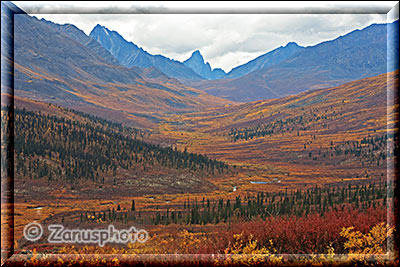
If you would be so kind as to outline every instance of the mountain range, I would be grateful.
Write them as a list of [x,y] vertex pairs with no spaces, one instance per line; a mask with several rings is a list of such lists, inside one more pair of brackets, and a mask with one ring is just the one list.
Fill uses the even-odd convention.
[[[191,86],[205,91],[210,94],[226,98],[234,101],[245,102],[266,99],[277,98],[299,93],[308,90],[336,86],[350,81],[373,76],[392,71],[399,68],[398,61],[391,62],[398,57],[398,21],[388,24],[374,24],[361,30],[356,30],[338,38],[305,48],[297,47],[298,51],[280,62],[264,67],[261,65],[274,53],[268,53],[257,59],[259,67],[241,77],[208,81],[189,82]],[[252,61],[236,69],[246,68],[256,63]],[[390,43],[393,39],[394,46],[387,49],[387,36]],[[279,52],[284,52],[286,48],[281,48]],[[228,75],[234,76],[231,71]]]
[[301,46],[294,42],[289,42],[286,46],[282,46],[260,56],[246,63],[236,67],[231,70],[224,78],[238,78],[257,70],[266,68],[280,63],[294,55],[305,48]]
[[[236,67],[226,74],[222,69],[212,69],[209,63],[205,61],[199,50],[194,51],[190,58],[181,63],[164,57],[151,55],[136,45],[125,40],[116,32],[99,25],[94,28],[90,35],[106,48],[111,53],[125,66],[132,66],[145,67],[154,66],[167,75],[178,79],[186,85],[202,90],[212,95],[238,102],[244,102],[281,97],[302,92],[306,90],[336,86],[350,81],[373,76],[398,69],[398,62],[387,62],[398,57],[398,50],[391,47],[387,51],[387,42],[394,41],[394,47],[398,48],[398,21],[387,24],[373,24],[363,29],[350,32],[333,40],[323,42],[313,46],[304,47],[292,42],[268,52],[246,63]],[[197,76],[188,71],[188,68],[194,71]],[[183,72],[182,64],[186,67]],[[159,61],[154,59],[158,57]]]
[[120,64],[117,59],[96,41],[71,24],[61,25],[38,19],[25,14],[15,14],[14,19],[14,90],[15,96],[46,102],[81,111],[135,126],[146,128],[153,128],[159,121],[160,116],[170,112],[186,112],[213,106],[223,105],[231,103],[230,101],[209,95],[199,90],[186,86],[174,78],[169,77],[154,67],[144,68],[128,68]]
[[180,62],[173,60],[161,55],[152,55],[136,45],[136,44],[126,41],[117,31],[111,31],[105,27],[97,24],[90,33],[89,36],[95,40],[110,52],[120,63],[122,65],[126,67],[141,67],[145,68],[150,67],[156,67],[170,77],[194,80],[202,80],[204,78],[191,69]]
[[[187,60],[180,62],[161,55],[152,55],[133,43],[126,40],[117,32],[97,24],[88,35],[72,24],[59,24],[18,13],[14,18],[14,83],[16,95],[73,108],[100,116],[110,116],[124,122],[132,123],[138,126],[148,127],[160,119],[160,113],[191,112],[208,107],[222,106],[236,102],[245,102],[283,97],[300,93],[305,91],[336,86],[350,81],[377,75],[398,69],[398,21],[387,24],[374,24],[360,30],[356,30],[332,40],[312,46],[304,47],[292,42],[268,52],[242,65],[236,67],[227,73],[220,69],[212,69],[209,63],[205,61],[199,50],[195,50]],[[388,41],[394,43],[394,47],[387,46]],[[11,19],[5,16],[4,21]]]

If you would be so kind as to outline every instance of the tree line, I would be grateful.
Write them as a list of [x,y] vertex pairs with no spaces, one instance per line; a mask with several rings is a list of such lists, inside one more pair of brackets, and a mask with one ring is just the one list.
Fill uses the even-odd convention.
[[[311,109],[308,111],[304,111],[304,106],[301,110],[304,112],[302,114],[294,117],[285,118],[280,118],[268,123],[260,124],[255,125],[238,129],[232,127],[228,135],[233,143],[239,140],[246,140],[273,135],[273,134],[297,131],[297,136],[302,131],[310,130],[313,122],[321,123],[322,120],[324,122],[336,119],[336,118],[342,114],[336,112],[331,105],[330,111],[329,109],[325,109],[325,114],[318,114],[319,109]],[[322,123],[323,128],[330,128],[326,123]]]
[[381,205],[386,206],[387,200],[393,198],[393,183],[382,182],[371,182],[368,184],[354,184],[349,183],[348,186],[326,186],[320,187],[316,186],[305,190],[299,189],[292,191],[287,190],[279,192],[259,192],[256,194],[237,195],[234,199],[223,199],[211,200],[205,197],[200,201],[187,199],[181,207],[172,208],[168,207],[162,211],[157,210],[147,215],[142,215],[140,210],[135,209],[135,205],[133,200],[131,209],[127,211],[121,211],[120,206],[106,211],[96,212],[87,212],[81,215],[81,221],[94,220],[98,220],[110,222],[115,221],[121,221],[125,222],[138,220],[156,225],[180,224],[183,225],[194,225],[217,224],[221,222],[232,222],[238,219],[249,221],[256,218],[264,219],[268,217],[280,216],[284,215],[302,217],[317,213],[323,215],[328,212],[333,211],[342,211],[351,207],[360,210],[366,210]]
[[247,220],[258,217],[264,219],[270,216],[291,215],[302,217],[312,213],[316,213],[323,214],[329,211],[346,209],[346,205],[353,205],[356,209],[360,209],[364,210],[370,207],[375,207],[380,200],[385,206],[388,198],[393,198],[393,187],[391,183],[383,182],[376,183],[372,182],[368,185],[350,184],[346,187],[332,186],[316,187],[305,190],[298,189],[294,191],[274,192],[275,193],[261,192],[254,195],[237,196],[234,201],[220,199],[216,201],[212,201],[203,198],[201,202],[186,200],[181,210],[175,211],[157,212],[151,219],[153,224],[168,224],[172,223],[185,224],[205,224],[210,223],[214,224],[240,218]]
[[203,171],[211,174],[222,173],[228,169],[228,165],[221,161],[211,159],[204,155],[182,151],[172,147],[164,147],[157,144],[151,144],[138,139],[140,131],[132,128],[123,127],[117,124],[89,116],[81,121],[43,114],[22,109],[15,109],[14,121],[15,125],[14,147],[15,151],[15,168],[16,174],[33,178],[47,178],[49,182],[61,178],[71,182],[81,179],[99,180],[102,174],[111,173],[115,176],[119,168],[127,169],[136,168],[145,171],[156,165],[167,168],[184,169],[195,171]]
[[[364,137],[358,141],[347,141],[334,145],[332,142],[328,150],[322,153],[323,157],[347,155],[350,155],[363,158],[371,162],[376,162],[378,166],[382,160],[391,159],[396,154],[398,149],[397,144],[397,139],[396,135],[384,133],[379,135]],[[388,141],[393,141],[393,146],[388,151],[387,147]]]

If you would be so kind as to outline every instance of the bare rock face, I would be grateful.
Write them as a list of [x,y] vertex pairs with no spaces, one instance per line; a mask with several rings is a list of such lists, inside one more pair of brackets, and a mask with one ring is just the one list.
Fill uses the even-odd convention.
[[197,50],[192,53],[191,57],[183,62],[183,64],[189,67],[197,73],[203,77],[204,77],[209,80],[219,79],[224,78],[226,74],[223,70],[218,68],[216,69],[212,69],[209,63],[205,63],[204,59],[199,50]]
[[96,25],[89,35],[106,49],[123,65],[127,67],[140,67],[145,68],[152,67],[156,67],[168,76],[179,79],[198,80],[203,80],[204,78],[196,73],[191,69],[180,62],[173,60],[161,55],[152,55],[135,44],[126,40],[116,31],[111,31],[105,27],[100,25]]

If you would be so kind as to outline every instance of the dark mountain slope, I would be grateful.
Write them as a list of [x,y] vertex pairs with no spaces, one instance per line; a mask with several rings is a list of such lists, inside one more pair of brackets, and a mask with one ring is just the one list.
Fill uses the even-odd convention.
[[[388,24],[374,24],[361,30],[357,30],[335,39],[302,49],[291,57],[278,64],[254,71],[240,78],[212,81],[191,82],[192,86],[214,95],[224,97],[231,100],[244,102],[281,97],[313,89],[335,86],[354,80],[377,75],[398,69],[398,63],[391,64],[398,56],[398,21]],[[387,50],[387,38],[393,41],[395,45]],[[387,69],[388,62],[393,67]]]
[[94,51],[99,56],[105,59],[113,64],[119,64],[118,60],[107,50],[102,46],[98,42],[92,38],[88,36],[81,30],[72,24],[63,24],[63,25],[51,22],[44,19],[39,20],[46,23],[49,26],[67,35],[76,41]]
[[249,73],[257,70],[266,68],[270,66],[278,64],[302,50],[305,48],[301,46],[294,42],[289,42],[286,46],[282,46],[271,51],[252,60],[245,64],[236,67],[231,70],[224,78],[238,78],[243,76]]

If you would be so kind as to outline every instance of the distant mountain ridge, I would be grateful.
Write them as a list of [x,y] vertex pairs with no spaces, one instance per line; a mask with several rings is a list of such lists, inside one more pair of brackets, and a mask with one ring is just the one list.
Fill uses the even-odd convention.
[[180,79],[197,80],[203,80],[204,78],[182,63],[178,61],[173,60],[161,55],[152,55],[135,44],[126,40],[116,31],[111,31],[107,28],[98,24],[97,24],[90,33],[89,36],[91,37],[99,43],[113,55],[123,66],[130,67],[140,67],[145,68],[152,67],[156,67],[168,76]]
[[[227,78],[239,78],[253,71],[279,63],[283,61],[304,48],[294,42],[290,42],[285,46],[281,46],[258,57],[242,65],[235,67],[228,74],[220,68],[211,69],[210,63],[205,61],[200,51],[196,50],[192,53],[191,57],[182,62],[173,60],[161,55],[152,55],[136,45],[132,42],[128,42],[118,32],[109,30],[107,27],[97,24],[93,29],[89,35],[91,37],[99,43],[116,58],[123,65],[127,67],[140,67],[144,68],[155,67],[168,76],[187,81],[212,80]],[[186,67],[185,69],[182,64]]]
[[[398,20],[388,24],[373,24],[361,30],[356,30],[332,40],[320,43],[314,46],[302,48],[282,62],[263,68],[255,70],[239,78],[203,81],[188,83],[193,87],[203,90],[213,95],[240,102],[245,102],[282,97],[299,93],[308,90],[337,86],[344,83],[393,71],[399,68],[398,57],[398,27]],[[388,39],[394,46],[387,46]]]
[[226,73],[221,69],[220,68],[212,69],[209,63],[205,63],[204,59],[199,50],[197,50],[192,53],[191,57],[184,61],[183,64],[188,67],[195,71],[196,73],[209,80],[220,79],[225,77]]
[[269,67],[273,65],[278,64],[289,58],[305,48],[301,46],[294,42],[289,42],[286,46],[282,46],[277,48],[258,57],[246,63],[236,67],[231,70],[224,78],[238,78],[243,76],[251,72],[261,69]]
[[95,40],[87,35],[81,30],[74,25],[69,23],[65,24],[59,24],[46,20],[42,18],[40,21],[45,23],[54,29],[67,35],[76,41],[94,51],[101,57],[109,62],[113,64],[119,64],[118,60],[108,51]]
[[[152,128],[158,122],[160,115],[171,112],[191,111],[217,105],[223,105],[231,102],[211,96],[201,91],[186,86],[175,79],[167,76],[156,68],[128,68],[119,64],[113,56],[97,42],[74,26],[69,24],[61,25],[35,18],[25,14],[18,14],[13,17],[14,27],[13,37],[14,43],[13,81],[15,96],[46,102],[77,110],[142,128]],[[2,22],[8,23],[11,17],[2,16]]]
[[[212,69],[209,63],[205,61],[199,50],[195,50],[189,59],[181,62],[159,55],[152,55],[133,43],[127,41],[118,33],[98,24],[93,29],[89,36],[72,24],[61,25],[46,20],[28,19],[23,15],[17,15],[15,21],[20,22],[15,29],[17,34],[15,48],[16,62],[15,85],[25,84],[22,88],[26,91],[33,88],[48,93],[52,93],[54,97],[65,100],[72,98],[84,102],[78,92],[82,88],[87,88],[95,94],[100,87],[102,91],[110,85],[114,88],[121,88],[121,84],[128,86],[151,87],[158,90],[165,85],[189,92],[184,87],[191,86],[212,95],[239,102],[246,102],[265,99],[278,98],[299,93],[304,91],[335,86],[354,80],[370,77],[398,69],[398,20],[388,24],[373,24],[360,30],[355,30],[335,39],[323,42],[313,46],[303,47],[294,42],[277,48],[233,69],[228,74],[220,69]],[[29,33],[20,26],[30,23],[34,26]],[[39,36],[42,43],[32,43],[26,37],[33,39]],[[31,51],[22,50],[22,45],[29,46]],[[60,34],[69,38],[63,41]],[[174,107],[186,105],[173,103]],[[33,73],[36,78],[28,79]],[[59,77],[53,78],[54,73]],[[391,42],[394,46],[387,46]],[[60,45],[58,49],[53,45]],[[33,31],[37,36],[33,37]],[[63,80],[68,77],[69,81]]]

